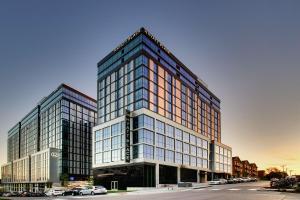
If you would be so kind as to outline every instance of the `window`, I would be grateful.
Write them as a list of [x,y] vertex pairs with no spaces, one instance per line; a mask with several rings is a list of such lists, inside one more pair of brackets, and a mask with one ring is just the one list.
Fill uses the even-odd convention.
[[164,125],[166,125],[162,122],[158,120],[156,120],[156,131],[163,134],[165,133],[164,127],[165,129]]
[[206,158],[207,160],[208,156],[208,151],[205,149],[203,149],[203,158]]
[[167,124],[166,125],[166,135],[170,137],[174,137],[174,127]]
[[111,140],[110,139],[107,139],[103,140],[103,150],[106,151],[110,150],[111,148]]
[[164,161],[164,152],[165,150],[161,148],[156,148],[156,156],[157,160],[159,160]]
[[202,142],[201,138],[196,137],[198,138],[196,138],[197,144],[198,147],[202,147]]
[[117,137],[113,137],[111,142],[112,144],[112,149],[122,148],[121,147],[121,136],[115,136]]
[[196,157],[192,156],[190,156],[190,165],[192,166],[196,166]]
[[204,149],[208,149],[208,142],[206,140],[202,140],[202,146]]
[[118,150],[113,150],[112,153],[112,162],[116,161],[120,161],[121,159],[121,154],[120,149],[116,149]]
[[138,116],[133,119],[133,127],[134,129],[144,127],[149,129],[152,130],[154,129],[154,120],[153,118],[146,115],[140,115]]
[[135,88],[136,90],[140,88],[144,88],[148,89],[148,80],[146,78],[142,77],[138,79],[135,81]]
[[182,152],[182,143],[183,142],[176,140],[175,145],[175,150],[181,152]]
[[189,148],[190,145],[187,143],[183,143],[183,152],[189,154],[190,153]]
[[135,92],[135,101],[137,101],[141,99],[148,99],[148,91],[147,90],[143,88],[144,89],[140,89]]
[[104,163],[111,162],[111,152],[109,151],[105,152],[103,154],[103,161]]
[[95,163],[98,164],[102,163],[102,153],[97,153],[95,156]]
[[110,127],[107,127],[103,129],[103,139],[111,137],[110,136]]
[[175,156],[175,162],[178,164],[182,164],[182,153],[177,153],[176,151]]
[[194,135],[190,134],[190,144],[196,145],[196,137]]
[[102,141],[98,142],[96,142],[95,145],[95,153],[98,153],[103,151],[102,146]]
[[202,158],[203,154],[202,156],[202,148],[197,147],[197,157],[198,157]]
[[174,139],[169,137],[166,137],[166,148],[172,150],[174,150]]
[[133,159],[140,158],[144,157],[143,156],[143,146],[141,145],[134,145],[133,148]]
[[192,145],[190,145],[190,154],[196,156],[196,146]]
[[148,68],[145,67],[145,66],[141,66],[137,68],[136,67],[135,73],[135,77],[138,78],[142,76],[148,77]]
[[202,167],[202,159],[201,158],[197,158],[197,165],[198,167]]
[[144,158],[149,159],[153,159],[154,155],[153,150],[153,146],[145,145],[144,146]]
[[189,143],[189,133],[185,132],[183,132],[183,141]]
[[111,126],[111,135],[114,136],[121,134],[121,125],[122,124],[118,123]]
[[144,129],[139,129],[138,131],[134,131],[133,134],[133,142],[134,144],[139,143],[147,143],[153,145],[154,143],[154,133],[151,131]]
[[174,152],[169,150],[166,150],[165,160],[166,162],[170,162],[174,163]]
[[102,139],[102,129],[100,130],[95,131],[95,141],[103,140]]
[[157,134],[156,144],[159,148],[160,147],[164,148],[165,146],[165,136],[160,134]]
[[182,130],[175,128],[175,138],[181,140],[182,140]]
[[185,154],[183,154],[183,164],[186,165],[190,165],[190,156]]

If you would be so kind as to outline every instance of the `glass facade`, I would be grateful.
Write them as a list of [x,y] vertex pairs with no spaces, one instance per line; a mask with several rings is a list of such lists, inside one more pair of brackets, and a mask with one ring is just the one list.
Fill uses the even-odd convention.
[[218,172],[232,173],[232,153],[230,148],[226,147],[217,144],[216,143],[214,147],[215,149],[214,166],[214,170]]
[[[142,114],[133,118],[132,145],[132,159],[136,159],[140,158],[176,164],[181,164],[208,169],[208,140],[186,132],[171,125],[144,114]],[[124,160],[125,132],[124,126],[125,122],[123,121],[104,128],[98,129],[95,132],[95,141],[94,145],[95,151],[94,163],[97,165],[103,163],[109,163]]]
[[[11,182],[23,182],[25,181],[46,182],[50,179],[49,174],[45,174],[47,170],[42,170],[42,166],[50,169],[50,157],[47,153],[35,155],[41,151],[46,151],[47,149],[54,148],[59,150],[57,165],[58,172],[54,175],[59,176],[66,174],[73,180],[85,180],[91,175],[92,159],[92,127],[95,126],[97,117],[96,108],[96,101],[74,89],[66,85],[62,84],[53,92],[47,97],[41,100],[37,106],[9,131],[8,136],[8,162],[12,162],[12,169],[14,176]],[[17,178],[24,175],[17,175],[24,172],[27,178]],[[23,163],[24,158],[29,160]],[[29,163],[31,163],[31,167],[29,169]]]
[[134,59],[128,61],[128,63],[120,67],[116,70],[101,79],[98,80],[98,123],[100,124],[124,115],[125,110],[133,111],[142,108],[146,108],[178,123],[205,136],[209,137],[214,140],[220,141],[220,113],[219,109],[215,107],[208,101],[204,99],[180,79],[180,77],[170,71],[160,63],[144,55],[140,55]]

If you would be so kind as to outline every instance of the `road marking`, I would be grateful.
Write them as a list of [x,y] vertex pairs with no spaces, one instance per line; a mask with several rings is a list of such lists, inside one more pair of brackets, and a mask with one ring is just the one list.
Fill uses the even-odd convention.
[[215,188],[210,190],[214,191],[218,191],[222,189]]
[[234,188],[229,189],[227,190],[234,191],[238,191],[242,189]]
[[247,189],[250,191],[257,191],[257,189]]

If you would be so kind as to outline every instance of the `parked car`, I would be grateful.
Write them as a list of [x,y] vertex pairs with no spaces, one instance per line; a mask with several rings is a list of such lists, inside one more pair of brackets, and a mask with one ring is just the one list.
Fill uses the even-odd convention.
[[64,191],[63,196],[72,195],[72,196],[79,195],[80,195],[80,190],[81,192],[82,188],[75,188],[68,190]]
[[217,185],[226,184],[227,182],[227,180],[225,179],[215,179],[211,181],[209,181],[209,185]]
[[227,180],[222,178],[220,179],[219,179],[222,185],[223,184],[227,184]]
[[249,178],[251,179],[251,182],[256,182],[257,180],[257,178],[253,177]]
[[227,179],[227,183],[230,184],[236,183],[235,182],[233,178],[229,178],[231,179]]
[[237,178],[238,183],[242,183],[243,182],[242,178]]
[[248,177],[243,177],[242,180],[242,182],[250,182],[252,180]]
[[18,197],[19,195],[19,193],[17,192],[9,192],[5,193],[1,196],[6,197]]
[[90,187],[86,187],[82,188],[82,190],[78,193],[81,195],[90,195],[101,194],[105,194],[107,193],[107,189],[105,187],[101,186],[92,186]]
[[47,193],[46,191],[46,195],[49,196],[59,196],[63,195],[64,191],[59,189],[50,189]]

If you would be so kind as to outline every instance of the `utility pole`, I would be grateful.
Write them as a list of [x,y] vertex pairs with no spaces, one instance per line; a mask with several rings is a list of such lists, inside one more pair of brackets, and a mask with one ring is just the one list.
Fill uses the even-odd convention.
[[290,177],[291,175],[294,170],[289,170],[290,174]]

